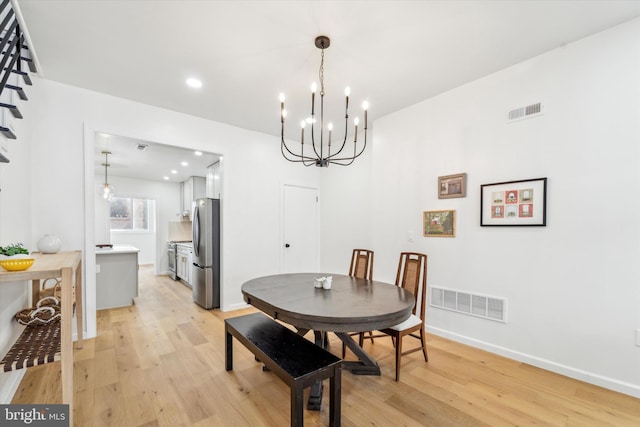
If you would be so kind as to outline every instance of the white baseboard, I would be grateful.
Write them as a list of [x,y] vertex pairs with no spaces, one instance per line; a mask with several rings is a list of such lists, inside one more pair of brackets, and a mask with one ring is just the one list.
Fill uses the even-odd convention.
[[227,306],[221,307],[221,311],[225,312],[230,311],[232,311],[246,308],[250,307],[250,305],[245,303],[236,303],[238,304],[234,304]]
[[19,370],[8,372],[2,373],[0,379],[0,404],[10,404],[12,399],[17,391],[19,386],[22,379],[26,373],[26,369],[19,369]]
[[426,328],[427,332],[458,342],[525,363],[581,381],[599,386],[635,397],[640,399],[640,385],[626,382],[581,370],[573,367],[561,364],[524,353],[518,352],[504,347],[498,346],[443,329],[427,326]]

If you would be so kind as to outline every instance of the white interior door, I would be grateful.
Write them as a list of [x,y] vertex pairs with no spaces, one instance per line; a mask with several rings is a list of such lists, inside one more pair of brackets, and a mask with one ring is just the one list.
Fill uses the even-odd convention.
[[306,272],[317,272],[319,268],[318,255],[318,192],[316,188],[312,188],[289,185],[284,185],[283,194],[283,206],[282,219],[283,223],[282,258],[282,269],[283,273]]

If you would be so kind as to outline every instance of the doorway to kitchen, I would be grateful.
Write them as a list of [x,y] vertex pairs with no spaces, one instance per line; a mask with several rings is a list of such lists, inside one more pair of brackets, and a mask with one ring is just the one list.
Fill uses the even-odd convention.
[[[100,188],[108,181],[115,189],[112,201],[121,201],[135,207],[149,206],[148,212],[152,215],[143,230],[115,230],[110,225],[118,220],[113,218],[106,206],[113,206],[113,202],[105,204],[98,189],[96,193],[95,216],[95,243],[111,244],[115,243],[132,244],[140,249],[140,264],[154,264],[156,274],[171,274],[167,245],[171,240],[190,241],[190,221],[189,214],[193,200],[203,197],[221,197],[221,158],[219,154],[194,150],[105,133],[95,132],[94,150],[95,185]],[[171,223],[182,223],[172,229],[185,230],[178,239],[171,235],[170,228]],[[104,152],[109,152],[108,163],[106,167]],[[126,226],[133,225],[126,221]]]

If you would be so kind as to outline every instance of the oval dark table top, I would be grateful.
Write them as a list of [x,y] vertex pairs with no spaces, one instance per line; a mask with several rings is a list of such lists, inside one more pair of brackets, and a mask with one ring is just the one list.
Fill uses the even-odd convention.
[[[349,276],[323,273],[297,273],[266,276],[247,281],[241,286],[244,300],[272,317],[298,327],[320,331],[343,332],[356,332],[374,330],[392,326],[402,322],[410,316],[415,303],[414,296],[403,289],[387,283],[357,279]],[[332,289],[314,288],[314,277],[332,276]]]

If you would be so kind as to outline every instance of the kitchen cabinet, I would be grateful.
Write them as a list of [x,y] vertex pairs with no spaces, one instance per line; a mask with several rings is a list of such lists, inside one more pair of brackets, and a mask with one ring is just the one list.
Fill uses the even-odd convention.
[[191,276],[192,254],[192,248],[191,244],[183,244],[179,243],[176,245],[177,251],[176,274],[178,278],[183,280],[186,284],[191,285]]
[[182,212],[191,212],[191,205],[194,200],[201,198],[206,197],[206,179],[203,177],[193,176],[181,183],[182,207]]
[[133,299],[138,296],[138,257],[139,249],[129,245],[115,245],[111,248],[101,248],[96,250],[96,309],[102,309],[127,306],[133,305]]
[[206,197],[218,199],[222,199],[222,161],[217,161],[219,162],[214,163],[207,168],[206,177]]

